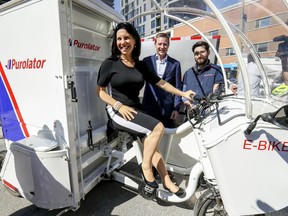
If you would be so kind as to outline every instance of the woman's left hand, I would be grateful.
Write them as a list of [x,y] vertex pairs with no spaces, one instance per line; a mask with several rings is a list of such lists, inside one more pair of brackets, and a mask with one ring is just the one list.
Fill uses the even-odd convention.
[[137,112],[134,108],[124,105],[122,105],[119,110],[118,110],[125,120],[132,121],[130,120],[134,119],[134,115],[138,113]]

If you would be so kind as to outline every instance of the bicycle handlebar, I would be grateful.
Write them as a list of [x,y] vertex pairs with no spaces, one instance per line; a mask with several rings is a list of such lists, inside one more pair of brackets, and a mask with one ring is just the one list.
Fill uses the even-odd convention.
[[265,114],[258,115],[253,122],[250,123],[244,132],[246,135],[250,135],[252,131],[253,131],[256,126],[258,121],[261,118],[263,121],[268,122],[272,122],[273,120],[273,116],[272,118],[273,113],[263,113]]

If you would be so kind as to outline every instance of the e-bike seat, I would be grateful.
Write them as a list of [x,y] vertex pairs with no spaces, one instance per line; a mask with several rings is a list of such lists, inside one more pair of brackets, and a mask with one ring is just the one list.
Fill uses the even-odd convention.
[[116,138],[117,137],[119,132],[125,132],[127,133],[132,137],[133,141],[137,140],[137,135],[133,133],[117,129],[114,127],[112,121],[110,117],[108,119],[107,125],[106,134],[108,141],[109,142]]

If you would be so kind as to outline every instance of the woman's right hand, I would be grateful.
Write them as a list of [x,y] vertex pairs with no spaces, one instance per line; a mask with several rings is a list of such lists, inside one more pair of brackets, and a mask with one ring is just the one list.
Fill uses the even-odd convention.
[[125,120],[132,121],[130,120],[134,119],[134,114],[137,114],[137,112],[134,108],[124,105],[122,105],[118,111],[119,111],[119,112]]
[[193,97],[196,95],[194,91],[190,90],[183,92],[183,97],[184,97],[189,100],[192,101],[193,101]]

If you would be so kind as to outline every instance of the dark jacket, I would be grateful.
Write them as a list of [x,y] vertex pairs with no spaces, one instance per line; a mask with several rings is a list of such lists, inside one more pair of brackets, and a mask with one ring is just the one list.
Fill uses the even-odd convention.
[[[172,127],[170,118],[171,114],[174,110],[179,111],[182,102],[181,97],[173,95],[159,88],[155,85],[147,84],[146,82],[143,99],[143,105],[148,114],[158,119],[163,123],[165,127]],[[181,73],[181,69],[180,62],[169,56],[167,56],[167,64],[162,79],[166,81],[178,89],[182,91]],[[145,58],[142,60],[146,63],[150,70],[154,71],[157,75],[156,55],[152,55]]]

